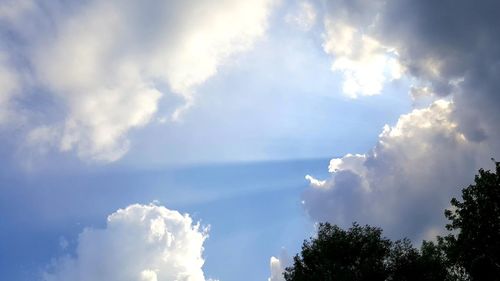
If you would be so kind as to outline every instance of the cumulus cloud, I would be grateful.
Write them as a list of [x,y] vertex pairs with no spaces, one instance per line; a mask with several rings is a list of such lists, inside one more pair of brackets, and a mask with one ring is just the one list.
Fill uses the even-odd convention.
[[[128,132],[151,122],[158,111],[159,100],[167,94],[177,95],[184,104],[173,104],[172,120],[178,118],[183,111],[192,105],[197,87],[216,74],[218,67],[234,55],[251,48],[254,42],[264,34],[267,27],[267,19],[276,0],[240,1],[222,1],[202,0],[189,2],[183,1],[87,1],[83,3],[36,4],[31,1],[11,1],[0,6],[0,15],[11,25],[6,27],[22,40],[14,44],[24,44],[22,58],[28,61],[37,89],[43,89],[63,105],[66,115],[63,121],[40,125],[53,129],[55,139],[48,142],[63,151],[76,151],[81,158],[102,161],[114,161],[123,156],[129,149]],[[31,14],[26,22],[14,20],[27,11]],[[21,25],[33,26],[36,22],[39,28],[22,28]],[[45,36],[36,36],[43,28]],[[43,15],[50,14],[50,20]]]
[[[438,2],[427,0],[415,2],[411,1],[383,0],[368,1],[358,0],[353,1],[335,0],[328,3],[326,21],[343,22],[349,27],[376,41],[382,46],[387,46],[398,55],[394,57],[400,65],[404,73],[414,80],[413,93],[415,97],[431,94],[438,97],[452,95],[458,109],[468,111],[461,105],[467,103],[475,104],[479,100],[487,101],[484,105],[499,101],[495,88],[498,84],[496,77],[500,55],[498,30],[494,27],[498,26],[499,20],[494,11],[500,10],[500,4],[496,1],[482,1],[476,4],[466,0]],[[345,32],[334,36],[341,46],[346,45],[348,49],[357,49],[341,42],[348,41],[343,37],[350,38],[355,31]],[[472,110],[479,112],[474,105]],[[481,95],[484,99],[477,99]]]
[[[184,98],[187,104],[178,110],[192,104],[195,87],[202,83],[215,74],[218,66],[231,55],[250,48],[253,42],[264,33],[271,2],[264,0],[251,3],[228,1],[221,2],[201,1],[187,3],[182,1],[150,1],[146,3],[134,1],[95,1],[76,16],[66,21],[56,40],[40,49],[36,57],[36,64],[38,72],[47,86],[67,102],[71,112],[62,126],[60,148],[64,150],[76,150],[81,156],[110,161],[116,160],[129,149],[125,134],[128,130],[148,124],[157,110],[158,101],[162,95],[160,88],[161,83],[166,83],[172,92]],[[173,113],[174,118],[180,115],[178,111]]]
[[136,204],[117,211],[108,217],[105,229],[86,228],[79,236],[75,255],[63,257],[55,260],[50,270],[44,274],[43,280],[48,281],[87,281],[112,280],[129,281],[168,281],[172,280],[197,281],[206,281],[202,268],[204,261],[202,257],[203,244],[207,236],[207,230],[202,228],[198,224],[194,224],[188,214],[184,215],[161,206]]
[[451,195],[455,195],[459,188],[465,186],[473,177],[473,171],[477,169],[479,164],[488,164],[490,146],[477,145],[472,141],[467,139],[453,120],[452,115],[455,106],[450,101],[437,101],[428,108],[415,110],[401,117],[395,126],[386,126],[380,135],[377,145],[366,154],[349,155],[330,160],[329,171],[333,175],[328,180],[321,181],[309,176],[311,187],[303,195],[304,205],[310,216],[319,221],[330,221],[347,226],[353,221],[383,226],[392,235],[398,236],[401,232],[413,238],[425,237],[425,233],[434,228],[438,228],[443,225],[443,209],[447,207]]
[[385,126],[375,147],[365,154],[348,155],[331,161],[329,169],[333,176],[325,180],[308,177],[311,186],[304,194],[304,206],[312,218],[347,225],[352,221],[380,225],[399,238],[402,234],[415,238],[428,238],[429,233],[434,234],[444,225],[442,212],[448,205],[450,198],[471,182],[479,167],[490,167],[490,157],[497,157],[500,152],[499,111],[500,100],[498,94],[500,67],[499,31],[496,27],[500,22],[495,13],[500,7],[497,1],[482,1],[478,4],[467,1],[446,1],[438,3],[434,1],[339,1],[330,1],[327,6],[330,10],[329,16],[338,15],[337,21],[347,19],[348,26],[335,36],[338,42],[350,42],[352,35],[360,30],[382,46],[390,46],[397,54],[396,58],[404,71],[415,82],[410,92],[413,98],[432,97],[437,101],[428,106],[400,117],[395,126]]

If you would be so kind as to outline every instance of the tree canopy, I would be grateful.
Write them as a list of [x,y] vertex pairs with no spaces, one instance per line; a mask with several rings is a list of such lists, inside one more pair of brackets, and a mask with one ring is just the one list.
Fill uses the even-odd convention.
[[313,238],[309,241],[305,241],[302,248],[301,256],[294,256],[294,265],[286,270],[285,275],[285,280],[322,280],[326,281],[335,280],[384,280],[386,276],[384,265],[384,258],[388,256],[390,251],[391,242],[381,236],[382,230],[378,228],[367,226],[362,227],[356,224],[346,231],[335,225],[331,225],[328,223],[323,223],[319,225],[317,238]]
[[500,162],[495,162],[496,172],[487,171],[480,169],[479,174],[475,176],[474,184],[472,184],[462,190],[462,202],[455,198],[451,200],[452,209],[445,211],[445,215],[451,222],[445,226],[451,233],[447,236],[440,239],[450,261],[457,266],[462,267],[468,274],[471,280],[500,280]]
[[400,240],[394,242],[382,236],[382,229],[369,226],[360,226],[355,223],[348,230],[344,230],[337,226],[326,223],[320,223],[318,230],[318,236],[303,243],[301,254],[294,257],[293,265],[285,270],[284,276],[287,281],[319,280],[324,281],[370,280],[375,281],[393,280],[406,281],[446,280],[447,272],[442,254],[432,242],[424,242],[421,250],[414,248],[408,239]]

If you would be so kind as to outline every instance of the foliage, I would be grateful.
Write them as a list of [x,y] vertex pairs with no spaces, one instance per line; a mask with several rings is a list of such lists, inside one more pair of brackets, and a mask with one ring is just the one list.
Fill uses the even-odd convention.
[[387,280],[402,281],[414,281],[453,280],[449,274],[447,268],[447,260],[442,250],[432,242],[423,241],[420,251],[413,247],[411,243],[407,238],[402,240],[399,240],[394,243],[388,260],[389,276]]
[[445,215],[451,222],[445,226],[453,233],[441,239],[441,243],[451,263],[464,269],[473,281],[480,280],[500,280],[500,162],[495,162],[496,169],[496,173],[480,169],[478,174],[475,178],[475,183],[462,190],[462,202],[454,198],[450,201],[453,209],[445,211]]
[[355,223],[349,230],[345,231],[335,225],[331,225],[328,223],[323,223],[319,225],[317,238],[311,238],[310,241],[304,241],[302,248],[301,256],[295,255],[293,266],[286,269],[284,276],[287,281],[321,280],[326,281],[337,280],[341,281],[346,280],[385,280],[387,276],[386,270],[383,264],[385,257],[389,254],[391,243],[388,239],[382,238],[382,230],[378,228],[367,226],[361,227]]
[[301,281],[306,280],[310,281],[351,280],[376,280],[421,281],[446,280],[448,275],[442,253],[432,242],[424,242],[421,251],[415,249],[407,239],[393,242],[386,238],[382,237],[382,229],[366,225],[362,227],[355,223],[347,230],[343,230],[337,226],[324,223],[319,225],[317,237],[304,242],[300,256],[296,255],[292,266],[286,269],[284,276],[287,281]]

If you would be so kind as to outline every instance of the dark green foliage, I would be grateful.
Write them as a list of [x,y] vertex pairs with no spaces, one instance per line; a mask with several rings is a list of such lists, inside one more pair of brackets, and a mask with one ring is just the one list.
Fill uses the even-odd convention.
[[420,266],[419,262],[420,254],[418,250],[414,248],[409,240],[405,239],[403,240],[396,241],[393,245],[387,262],[388,268],[391,273],[389,280],[399,280],[403,281],[410,280],[419,280],[415,278],[420,271]]
[[326,223],[319,225],[318,234],[317,238],[304,242],[302,249],[301,256],[295,256],[293,266],[286,269],[285,276],[285,280],[306,281],[319,280],[323,281],[364,280],[385,280],[387,276],[384,260],[388,255],[390,251],[391,242],[381,236],[382,230],[378,228],[367,226],[362,227],[355,224],[347,231],[343,230],[337,226]]
[[500,162],[495,162],[496,168],[496,173],[489,171],[479,170],[479,174],[475,178],[475,183],[462,190],[462,202],[454,198],[450,201],[454,209],[445,211],[445,215],[451,222],[445,227],[453,233],[440,239],[450,261],[457,267],[462,267],[469,275],[471,280],[500,280]]
[[349,230],[343,230],[337,226],[325,223],[320,225],[317,238],[313,238],[309,241],[305,241],[303,245],[301,255],[296,255],[292,266],[286,269],[284,276],[287,281],[322,281],[367,280],[422,281],[447,280],[447,272],[442,253],[432,242],[425,242],[420,251],[414,248],[408,240],[392,242],[382,236],[382,229],[368,226],[361,227],[355,223]]
[[458,279],[453,275],[451,275],[448,269],[448,262],[446,256],[444,252],[440,246],[433,243],[434,242],[423,241],[420,252],[420,266],[422,274],[422,280],[450,280],[457,281],[463,279]]
[[413,247],[409,239],[397,240],[393,245],[387,264],[389,268],[389,278],[386,280],[403,281],[419,281],[456,280],[451,278],[448,273],[446,258],[442,250],[432,242],[423,241],[420,251]]

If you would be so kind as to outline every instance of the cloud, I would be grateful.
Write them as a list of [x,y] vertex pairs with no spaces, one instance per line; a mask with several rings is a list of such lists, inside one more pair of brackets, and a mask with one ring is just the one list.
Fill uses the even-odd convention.
[[62,257],[55,260],[50,270],[44,274],[44,281],[70,280],[75,281],[97,281],[102,280],[111,281],[115,280],[126,281],[163,281],[172,280],[199,281],[206,280],[202,268],[204,261],[202,257],[203,244],[208,235],[206,229],[201,229],[199,224],[194,224],[188,214],[183,215],[178,212],[157,205],[140,205],[136,204],[117,211],[108,217],[105,229],[86,228],[79,236],[75,255]]
[[5,21],[10,22],[19,20],[20,18],[25,12],[34,8],[34,2],[31,0],[5,0],[0,3],[0,21]]
[[[337,40],[341,50],[345,49],[349,52],[354,52],[358,49],[347,44],[355,31],[374,40],[382,46],[387,46],[396,54],[395,58],[406,75],[413,79],[415,96],[430,93],[438,97],[452,95],[458,110],[469,111],[461,104],[472,103],[468,107],[480,113],[474,105],[479,100],[487,101],[483,106],[491,105],[491,101],[498,102],[498,95],[495,89],[499,82],[495,78],[499,71],[500,52],[498,31],[495,27],[500,21],[495,13],[500,7],[498,1],[484,1],[475,4],[465,0],[439,2],[428,0],[415,2],[391,0],[387,1],[377,0],[368,2],[360,0],[352,1],[337,0],[328,2],[327,9],[326,22],[330,21],[344,23],[346,28],[356,30],[337,34],[332,40]],[[487,114],[494,114],[491,110]]]
[[491,166],[489,159],[500,154],[499,108],[500,104],[499,86],[500,62],[500,31],[496,28],[500,23],[494,12],[500,8],[500,4],[495,1],[482,1],[478,4],[467,1],[388,1],[332,1],[327,5],[330,10],[326,18],[348,23],[332,38],[340,42],[332,53],[350,52],[353,47],[349,43],[359,30],[382,46],[390,46],[397,55],[395,58],[414,83],[410,92],[414,98],[432,97],[435,102],[400,117],[395,126],[386,126],[373,149],[365,154],[349,155],[331,160],[329,171],[333,174],[329,179],[323,180],[309,177],[311,187],[304,192],[304,207],[314,220],[325,220],[345,225],[355,221],[383,226],[392,235],[398,237],[404,235],[420,239],[443,228],[444,222],[443,210],[448,206],[450,198],[471,182],[478,168]]
[[287,252],[285,249],[282,249],[281,253],[279,258],[272,256],[270,259],[270,269],[271,275],[268,279],[268,281],[283,281],[285,280],[283,274],[285,270],[285,269],[290,263],[291,262]]
[[[60,151],[74,151],[83,159],[107,162],[117,160],[129,150],[128,131],[150,124],[158,112],[160,99],[167,97],[170,104],[172,119],[179,118],[182,112],[192,105],[197,87],[216,74],[218,68],[238,53],[248,50],[266,31],[268,17],[276,1],[272,0],[244,1],[220,1],[202,0],[189,2],[183,1],[117,1],[89,1],[82,3],[37,4],[27,0],[20,2],[10,2],[0,7],[0,16],[6,18],[6,28],[20,41],[12,40],[12,44],[18,44],[20,55],[27,63],[36,90],[52,96],[63,109],[63,120],[42,122],[41,127],[51,127],[56,138],[48,143],[56,146]],[[15,20],[22,16],[29,19],[23,21]],[[42,29],[44,36],[39,35]]]
[[297,27],[301,30],[306,31],[310,30],[315,24],[317,19],[317,14],[315,6],[310,2],[306,1],[302,1],[297,4],[296,10],[288,13],[285,17],[285,21],[290,24]]
[[279,259],[273,256],[270,259],[270,267],[271,275],[269,279],[268,277],[268,281],[283,281],[285,280],[283,276],[284,268],[281,263]]
[[12,109],[12,102],[13,98],[18,92],[20,87],[19,83],[19,79],[16,74],[9,65],[7,55],[3,52],[0,51],[0,125],[4,124],[12,120],[15,113]]
[[355,98],[359,96],[368,96],[380,94],[383,88],[384,83],[402,77],[403,70],[399,62],[399,54],[391,47],[383,44],[375,38],[371,36],[361,27],[356,26],[349,17],[345,17],[341,10],[334,14],[327,14],[324,21],[325,32],[323,46],[325,52],[333,57],[332,70],[341,72],[343,76],[343,91],[348,97]]
[[329,221],[347,226],[353,221],[382,226],[391,235],[398,237],[402,234],[415,238],[424,238],[427,231],[444,226],[442,212],[448,205],[452,195],[456,195],[459,189],[466,186],[473,178],[474,171],[482,165],[488,166],[490,146],[477,145],[462,134],[453,118],[454,103],[440,100],[434,103],[428,108],[415,110],[408,114],[401,116],[396,125],[391,127],[386,125],[376,146],[366,154],[358,155],[348,154],[341,158],[331,159],[329,168],[332,177],[324,181],[308,176],[311,186],[303,195],[304,206],[311,217],[318,221]]

